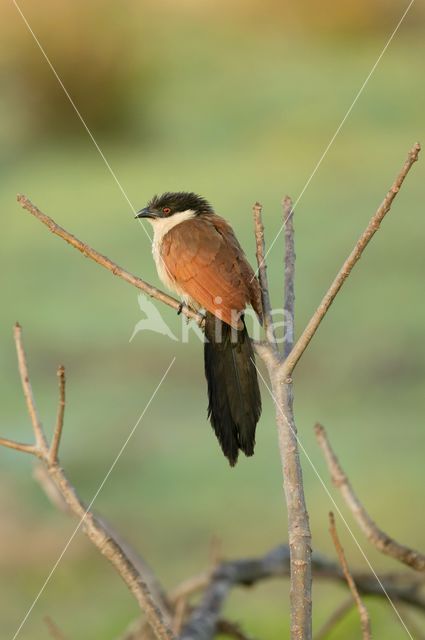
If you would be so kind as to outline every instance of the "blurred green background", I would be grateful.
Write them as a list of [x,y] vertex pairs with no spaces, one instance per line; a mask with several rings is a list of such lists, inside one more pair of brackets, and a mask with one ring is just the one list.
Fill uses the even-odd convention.
[[[167,588],[207,566],[212,537],[219,537],[224,557],[255,556],[288,539],[272,401],[263,387],[264,412],[258,430],[256,455],[231,470],[222,456],[206,418],[206,398],[201,345],[194,335],[187,345],[142,331],[129,343],[134,326],[142,317],[135,290],[77,254],[16,205],[16,193],[24,193],[60,224],[126,268],[158,285],[148,239],[11,2],[0,7],[0,110],[1,302],[0,435],[27,441],[31,436],[16,367],[11,328],[17,319],[23,326],[35,394],[46,429],[50,433],[56,414],[56,366],[63,362],[67,370],[67,410],[60,460],[83,500],[90,500],[174,356],[175,363],[98,498],[95,505],[150,562]],[[22,0],[20,7],[86,121],[134,208],[140,208],[156,191],[193,190],[205,195],[232,223],[250,259],[255,260],[250,206],[257,198],[263,203],[267,238],[271,242],[281,225],[280,199],[286,192],[296,199],[406,7],[407,2],[253,1],[59,2]],[[425,307],[423,303],[425,166],[422,160],[411,173],[391,212],[326,319],[296,372],[296,412],[301,441],[329,487],[328,475],[312,434],[315,420],[323,422],[356,489],[377,522],[400,541],[423,549]],[[424,7],[415,3],[299,203],[295,215],[297,251],[297,328],[301,329],[397,173],[412,143],[425,137]],[[31,460],[15,452],[0,450],[0,637],[11,638],[76,525],[54,509],[31,477]],[[49,615],[70,638],[107,639],[116,637],[138,612],[133,599],[107,563],[80,533],[68,550],[19,635],[20,640],[46,638],[44,616]],[[288,582],[272,582],[246,592],[233,591],[225,611],[255,637],[287,638]],[[327,524],[330,502],[306,458],[302,460],[315,549],[334,555]],[[407,637],[387,602],[368,599],[376,637],[391,639]],[[314,588],[314,623],[317,628],[345,596],[344,589],[320,582]],[[282,241],[277,241],[268,259],[274,307],[282,306]],[[339,530],[352,568],[368,569],[341,522]],[[358,622],[354,612],[329,638],[359,638]],[[375,553],[353,527],[377,572],[398,567]],[[161,305],[161,314],[177,336],[181,336],[181,319]],[[334,490],[330,488],[350,524],[354,523]]]

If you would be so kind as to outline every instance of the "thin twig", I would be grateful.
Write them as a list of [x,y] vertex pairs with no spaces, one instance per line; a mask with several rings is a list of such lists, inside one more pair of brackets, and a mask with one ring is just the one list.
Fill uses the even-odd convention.
[[357,496],[347,476],[343,470],[332,448],[324,427],[319,424],[315,424],[315,430],[316,438],[325,458],[331,477],[333,484],[337,487],[360,527],[368,539],[379,551],[412,568],[420,572],[425,572],[425,555],[417,551],[397,542],[379,528],[369,515]]
[[273,349],[277,351],[277,345],[272,313],[268,283],[267,270],[267,266],[265,260],[265,251],[264,228],[262,220],[262,205],[257,201],[253,207],[254,226],[256,243],[256,255],[258,266],[258,276],[261,290],[262,300],[264,326],[268,343],[272,345]]
[[343,601],[339,607],[335,610],[332,613],[328,619],[314,636],[314,640],[325,640],[329,634],[334,628],[347,614],[354,606],[351,594],[347,599]]
[[334,515],[331,511],[329,515],[330,531],[337,554],[346,580],[352,594],[353,599],[358,609],[360,620],[363,640],[370,640],[371,636],[370,621],[369,615],[367,610],[361,599],[355,583],[350,572],[341,543],[339,539],[335,523]]
[[292,199],[287,195],[282,202],[283,216],[285,223],[284,231],[285,249],[284,276],[284,315],[285,325],[284,329],[285,333],[284,346],[284,359],[288,356],[294,345],[294,329],[295,301],[294,284],[295,276],[294,272],[295,268],[295,250],[294,235]]
[[173,620],[172,627],[174,634],[178,637],[182,630],[187,613],[188,609],[188,600],[184,597],[180,599],[175,603],[174,612],[174,616]]
[[0,438],[0,446],[4,446],[4,447],[16,450],[33,455],[40,456],[40,452],[36,446],[29,444],[17,442],[9,439],[4,438]]
[[21,206],[43,223],[52,233],[60,237],[87,257],[110,271],[115,275],[144,292],[148,295],[164,303],[174,309],[179,311],[187,317],[194,320],[201,326],[204,318],[202,314],[195,312],[186,306],[181,307],[181,302],[172,297],[122,268],[105,256],[99,253],[88,245],[84,243],[60,226],[51,218],[41,212],[25,195],[18,195],[17,199]]
[[65,406],[65,368],[61,365],[57,371],[59,386],[59,399],[57,416],[57,420],[49,454],[49,460],[50,464],[57,462],[58,456],[58,451],[60,443],[63,426]]
[[332,303],[371,239],[378,229],[384,217],[390,210],[393,201],[400,189],[407,174],[418,157],[420,146],[417,142],[412,148],[404,165],[386,196],[357,242],[353,250],[348,257],[319,305],[317,309],[290,353],[282,365],[283,376],[290,375],[295,367],[301,356],[310,342]]
[[26,356],[22,340],[22,330],[20,325],[16,322],[14,329],[14,336],[17,354],[19,371],[24,395],[31,421],[37,446],[41,449],[46,448],[46,440],[38,414],[34,399],[28,371]]

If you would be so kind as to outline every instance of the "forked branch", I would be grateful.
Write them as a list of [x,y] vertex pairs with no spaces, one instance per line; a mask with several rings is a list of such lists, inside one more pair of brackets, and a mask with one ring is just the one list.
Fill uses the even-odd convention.
[[381,223],[385,216],[390,210],[392,204],[413,164],[417,161],[420,150],[420,144],[416,143],[409,152],[407,159],[383,201],[371,219],[365,230],[341,268],[306,327],[282,366],[284,376],[289,376],[292,372],[317,330],[333,301],[372,238],[379,228]]
[[48,443],[40,421],[31,388],[26,357],[23,345],[21,326],[16,324],[14,334],[18,357],[19,368],[22,384],[34,435],[36,441],[34,445],[18,443],[7,439],[0,439],[0,445],[36,456],[42,463],[46,472],[70,511],[77,517],[79,521],[76,531],[81,527],[92,542],[105,557],[110,561],[136,599],[141,609],[145,614],[157,638],[161,640],[173,640],[174,637],[164,618],[159,605],[155,602],[147,583],[116,538],[112,537],[109,531],[90,509],[92,502],[87,508],[82,502],[69,482],[63,470],[58,464],[57,456],[63,424],[63,419],[65,403],[65,380],[63,367],[58,369],[59,382],[59,405],[57,422],[51,447]]

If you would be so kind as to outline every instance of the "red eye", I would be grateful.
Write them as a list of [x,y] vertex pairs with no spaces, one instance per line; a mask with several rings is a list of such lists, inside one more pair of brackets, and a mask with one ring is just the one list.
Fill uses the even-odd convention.
[[163,213],[167,215],[171,213],[171,209],[168,207],[164,207],[163,209]]

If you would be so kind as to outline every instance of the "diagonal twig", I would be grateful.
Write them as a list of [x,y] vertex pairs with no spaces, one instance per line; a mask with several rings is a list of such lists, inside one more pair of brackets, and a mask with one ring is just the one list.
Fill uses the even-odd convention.
[[370,618],[367,610],[361,599],[355,583],[349,569],[341,543],[339,539],[335,523],[334,515],[331,511],[329,515],[330,533],[346,580],[351,592],[354,601],[358,609],[361,625],[363,640],[371,640]]
[[194,320],[201,325],[203,321],[203,317],[201,313],[196,313],[185,305],[182,307],[179,301],[122,268],[111,260],[80,240],[63,228],[58,225],[54,220],[42,212],[24,195],[18,195],[17,199],[20,205],[40,221],[54,234],[60,237],[87,257],[91,259],[128,283],[143,291],[148,295],[162,302],[180,312],[187,317]]
[[420,150],[420,144],[416,143],[409,152],[407,159],[383,201],[373,216],[337,275],[291,352],[282,365],[283,375],[290,375],[313,337],[332,303],[371,239],[378,229],[385,216],[390,210],[392,203],[412,166],[417,161]]
[[417,551],[397,542],[379,528],[369,515],[355,493],[347,476],[343,470],[332,448],[323,425],[315,424],[315,430],[316,438],[325,458],[331,477],[333,484],[337,487],[360,527],[370,542],[380,551],[386,555],[388,555],[414,569],[421,572],[425,572],[425,555]]
[[0,438],[0,446],[1,446],[37,456],[41,456],[37,446],[29,444],[22,443],[5,438]]

